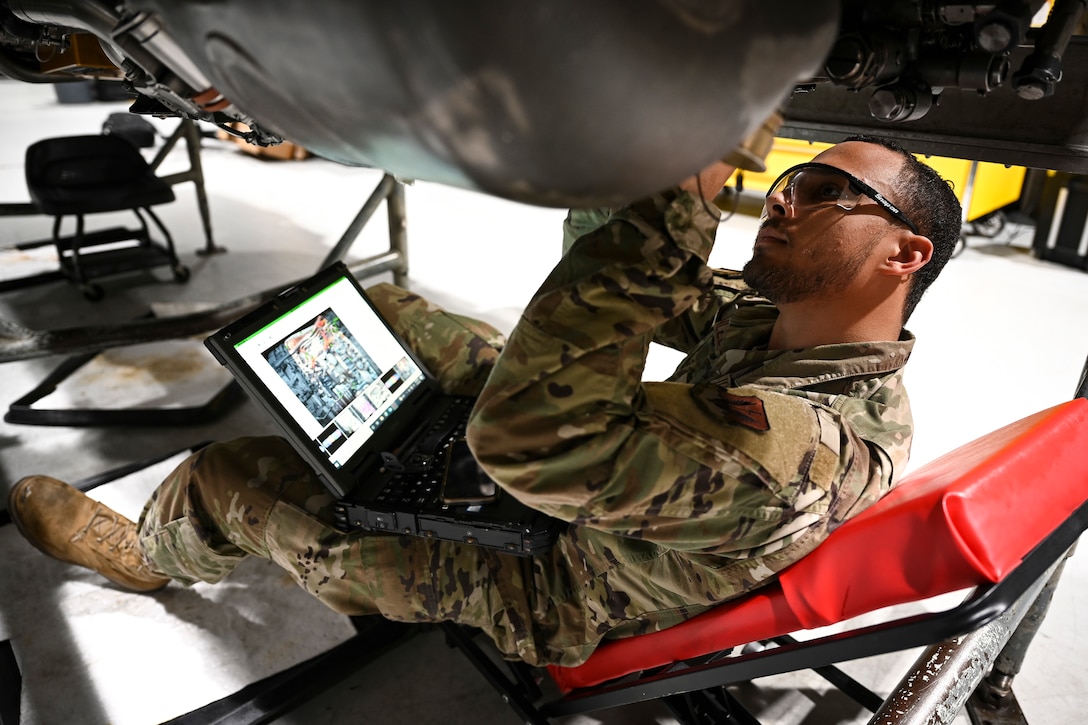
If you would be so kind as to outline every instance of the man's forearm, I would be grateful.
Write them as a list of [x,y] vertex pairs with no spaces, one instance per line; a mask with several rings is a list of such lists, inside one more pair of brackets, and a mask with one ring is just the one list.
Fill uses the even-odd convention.
[[704,263],[712,247],[717,221],[701,201],[686,193],[671,192],[617,211],[608,223],[582,238],[549,276],[523,314],[481,395],[468,435],[479,460],[503,484],[516,489],[529,480],[538,492],[562,486],[563,469],[569,467],[571,451],[577,447],[586,467],[600,467],[597,477],[605,477],[611,449],[623,445],[641,401],[641,378],[647,347],[656,329],[686,312],[710,287],[712,275]]

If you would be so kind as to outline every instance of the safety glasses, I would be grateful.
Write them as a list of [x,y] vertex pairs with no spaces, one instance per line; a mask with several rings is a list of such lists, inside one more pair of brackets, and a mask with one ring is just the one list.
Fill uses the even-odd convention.
[[[917,235],[919,229],[900,210],[878,191],[847,172],[832,166],[816,162],[807,162],[785,170],[771,186],[766,198],[780,192],[794,210],[808,210],[833,205],[847,211],[852,210],[863,196],[869,197],[896,219],[902,222]],[[768,214],[766,204],[763,216]]]

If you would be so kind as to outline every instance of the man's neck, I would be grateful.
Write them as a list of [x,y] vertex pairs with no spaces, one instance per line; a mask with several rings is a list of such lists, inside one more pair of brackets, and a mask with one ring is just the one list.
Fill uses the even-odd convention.
[[820,305],[804,303],[779,305],[779,316],[776,321],[769,341],[769,349],[797,349],[831,344],[855,342],[897,341],[901,334],[901,304],[882,305],[865,310],[863,305],[824,300]]

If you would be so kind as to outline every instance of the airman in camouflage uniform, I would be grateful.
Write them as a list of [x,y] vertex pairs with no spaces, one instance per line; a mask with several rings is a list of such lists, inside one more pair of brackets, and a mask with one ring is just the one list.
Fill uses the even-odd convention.
[[[477,459],[509,494],[571,524],[548,552],[526,559],[472,546],[402,536],[341,532],[333,526],[332,500],[303,461],[279,438],[253,438],[209,446],[182,464],[157,491],[139,521],[139,549],[154,570],[182,583],[219,581],[247,554],[273,559],[309,592],[337,611],[353,614],[376,613],[402,621],[453,620],[481,628],[506,655],[534,663],[580,664],[602,640],[665,628],[762,584],[817,545],[833,528],[889,491],[908,459],[912,422],[901,373],[914,341],[909,333],[879,342],[837,342],[800,349],[768,349],[780,311],[731,272],[712,272],[707,266],[718,217],[692,192],[673,190],[584,222],[587,229],[536,294],[507,342],[489,325],[447,313],[412,293],[386,284],[368,290],[380,310],[450,393],[481,393],[467,434]],[[651,339],[689,353],[668,383],[643,383],[641,377]]]

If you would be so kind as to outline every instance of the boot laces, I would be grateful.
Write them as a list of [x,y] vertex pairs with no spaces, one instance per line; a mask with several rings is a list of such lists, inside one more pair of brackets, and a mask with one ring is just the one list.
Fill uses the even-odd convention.
[[99,507],[86,526],[72,537],[72,542],[77,542],[92,536],[98,545],[105,544],[107,552],[124,552],[132,548],[134,544],[134,538],[130,534],[132,523],[115,513]]

